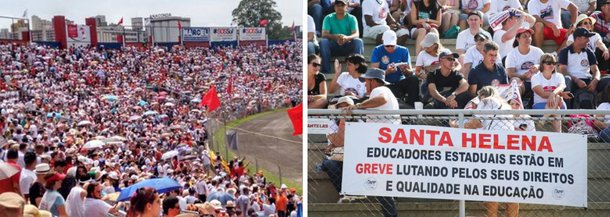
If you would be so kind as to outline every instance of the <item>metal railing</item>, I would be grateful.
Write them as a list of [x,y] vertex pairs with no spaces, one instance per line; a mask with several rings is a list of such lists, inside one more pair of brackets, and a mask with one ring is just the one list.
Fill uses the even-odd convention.
[[[610,153],[610,124],[610,111],[598,110],[397,110],[393,111],[369,110],[355,110],[348,113],[344,110],[332,109],[309,109],[308,114],[309,123],[308,148],[308,200],[309,214],[316,216],[387,216],[394,208],[399,216],[603,216],[610,216]],[[506,205],[474,201],[463,201],[411,198],[393,198],[368,196],[340,195],[343,162],[339,161],[343,156],[334,146],[341,146],[345,138],[351,135],[340,135],[343,133],[341,125],[347,122],[399,123],[405,125],[418,125],[503,131],[516,130],[586,134],[588,159],[582,159],[587,162],[588,172],[587,208],[582,208],[563,206],[524,204],[510,204]],[[387,204],[395,204],[393,208]]]

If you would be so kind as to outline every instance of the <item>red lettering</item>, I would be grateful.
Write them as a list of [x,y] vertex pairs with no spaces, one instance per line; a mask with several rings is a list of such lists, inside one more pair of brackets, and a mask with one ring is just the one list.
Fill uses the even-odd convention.
[[541,143],[538,149],[538,151],[547,150],[549,152],[553,152],[553,150],[549,139],[548,136],[543,136],[542,139]]
[[447,145],[453,147],[453,144],[449,133],[445,131],[444,131],[441,136],[439,144],[439,146]]
[[436,144],[436,136],[440,134],[440,132],[435,130],[427,130],[427,134],[431,135],[430,136],[430,144],[431,146],[435,146]]
[[379,142],[384,143],[389,143],[391,139],[390,131],[392,131],[389,128],[385,127],[381,128],[379,130],[380,137],[378,137]]
[[407,144],[407,142],[406,137],[404,129],[400,128],[402,129],[398,129],[395,136],[393,141],[391,142],[397,144],[395,143],[402,142],[403,144]]
[[415,129],[411,129],[410,134],[410,139],[411,143],[416,143],[420,145],[423,145],[424,134],[424,130],[419,130],[419,134]]
[[[466,133],[462,133],[462,147],[466,147],[471,146],[469,147],[475,148],[476,146],[476,134],[472,133],[471,132],[470,137],[467,136],[470,136]],[[468,145],[469,144],[471,145]]]
[[360,163],[356,165],[356,173],[359,174],[392,174],[393,172],[393,164],[389,164],[369,163]]
[[506,147],[502,145],[499,144],[499,138],[498,134],[494,134],[494,141],[493,148],[496,149],[506,149]]
[[536,151],[536,136],[532,136],[531,139],[531,141],[528,136],[524,135],[521,137],[522,143],[521,141],[522,146],[522,150],[526,150],[528,148],[532,151]]
[[510,150],[519,150],[518,143],[519,145],[519,136],[517,135],[508,135],[507,138],[507,149]]
[[479,137],[479,148],[485,149],[489,149],[491,148],[491,144],[489,144],[491,141],[491,134],[480,134]]

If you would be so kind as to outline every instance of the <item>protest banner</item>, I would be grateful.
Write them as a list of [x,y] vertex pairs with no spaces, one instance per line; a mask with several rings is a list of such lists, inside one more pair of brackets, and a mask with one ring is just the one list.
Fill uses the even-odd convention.
[[587,144],[584,135],[538,132],[474,130],[426,126],[373,123],[347,123],[346,128],[342,191],[349,195],[386,196],[403,197],[524,203],[587,207]]

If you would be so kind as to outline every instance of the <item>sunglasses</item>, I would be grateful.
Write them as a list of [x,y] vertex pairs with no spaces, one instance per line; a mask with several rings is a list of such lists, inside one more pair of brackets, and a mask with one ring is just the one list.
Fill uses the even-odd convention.
[[580,24],[585,25],[590,25],[593,23],[589,22],[583,22]]
[[554,65],[557,63],[553,61],[545,61],[541,63],[549,65]]
[[450,58],[452,57],[448,58],[444,58],[444,59],[452,62],[455,61],[455,58]]
[[312,65],[315,67],[320,67],[321,65],[321,64],[313,62]]
[[396,46],[394,45],[384,45],[384,47],[389,48],[393,48]]
[[476,38],[475,41],[480,42],[482,42],[486,40],[485,38]]

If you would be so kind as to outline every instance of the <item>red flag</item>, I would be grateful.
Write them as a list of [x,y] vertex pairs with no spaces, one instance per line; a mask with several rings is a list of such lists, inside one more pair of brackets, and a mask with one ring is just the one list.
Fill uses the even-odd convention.
[[232,94],[233,88],[233,78],[232,75],[229,79],[229,81],[227,87],[227,92],[230,96]]
[[219,107],[221,103],[217,95],[215,85],[212,85],[210,89],[201,100],[201,106],[206,106],[208,112],[211,112],[215,110]]
[[120,17],[122,18],[118,21],[117,25],[121,25],[123,22],[123,17]]
[[267,19],[263,19],[259,21],[260,26],[262,27],[266,27],[268,25],[269,21]]
[[292,108],[287,110],[288,115],[292,123],[294,129],[293,136],[300,135],[302,134],[302,104],[298,104],[298,105]]

